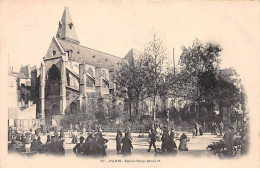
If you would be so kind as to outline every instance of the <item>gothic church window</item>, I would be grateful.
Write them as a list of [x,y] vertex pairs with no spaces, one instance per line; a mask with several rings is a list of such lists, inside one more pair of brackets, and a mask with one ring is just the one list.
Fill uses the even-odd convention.
[[71,105],[71,114],[76,114],[77,110],[77,106],[75,102],[72,102]]
[[49,71],[48,76],[49,80],[52,81],[58,79],[60,79],[60,74],[59,69],[55,66],[57,65],[52,65],[52,66]]
[[[87,75],[87,78],[86,83],[87,87],[94,87],[95,83],[95,80],[93,78],[94,74],[92,69],[90,67],[87,71],[87,73],[90,75]],[[90,77],[91,76],[93,77]]]
[[53,56],[57,55],[56,54],[56,51],[54,49],[53,51]]

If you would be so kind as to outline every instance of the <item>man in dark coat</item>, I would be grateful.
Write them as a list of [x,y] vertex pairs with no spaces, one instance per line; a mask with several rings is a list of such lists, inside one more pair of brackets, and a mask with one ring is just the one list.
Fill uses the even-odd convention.
[[85,137],[80,137],[80,143],[79,143],[73,148],[73,152],[76,154],[81,155],[83,155],[85,149],[84,138]]
[[131,149],[133,149],[132,142],[129,136],[129,133],[127,132],[126,131],[125,136],[122,140],[123,145],[122,146],[122,155],[125,155],[123,156],[127,155],[131,155],[132,151],[131,153]]
[[37,143],[36,139],[32,139],[34,140],[31,142],[30,150],[33,151],[37,151]]
[[232,127],[230,127],[226,133],[224,135],[223,139],[225,140],[225,144],[227,149],[227,154],[230,158],[231,157],[233,156],[233,152],[234,140],[233,136],[234,132],[233,134],[234,128]]
[[164,132],[162,136],[162,151],[163,153],[166,152],[167,148],[168,150],[168,146],[169,142],[168,144],[169,136],[168,131],[165,127]]
[[106,147],[107,149],[106,143],[109,141],[107,139],[103,138],[102,132],[98,132],[100,133],[97,133],[95,137],[100,151],[100,155],[102,156],[106,156]]
[[116,142],[116,146],[117,154],[120,154],[121,152],[121,142],[122,140],[120,134],[121,133],[117,133],[116,140],[115,138]]
[[63,128],[61,128],[60,132],[60,136],[61,138],[65,138],[65,136]]
[[152,130],[154,129],[151,129],[151,133],[149,139],[150,137],[150,143],[148,151],[149,153],[151,149],[151,146],[153,146],[156,153],[156,148],[155,144],[156,140],[156,133]]

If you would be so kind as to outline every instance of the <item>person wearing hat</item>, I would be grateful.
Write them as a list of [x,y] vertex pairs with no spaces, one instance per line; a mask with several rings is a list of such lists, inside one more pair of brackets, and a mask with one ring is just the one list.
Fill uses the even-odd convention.
[[133,150],[132,142],[130,138],[129,137],[129,133],[127,132],[126,131],[125,136],[122,140],[122,145],[123,143],[122,148],[122,152],[121,150],[122,155],[131,155],[132,151],[131,153],[131,147]]
[[82,155],[84,152],[85,146],[84,142],[85,138],[81,136],[80,139],[80,143],[79,143],[73,148],[73,152],[78,155]]
[[224,135],[223,139],[224,139],[227,150],[227,155],[230,157],[234,156],[233,155],[234,137],[233,139],[234,132],[233,134],[234,129],[233,127],[229,127],[229,128],[225,134]]
[[156,138],[156,134],[153,130],[152,128],[151,130],[151,134],[149,136],[150,140],[148,152],[150,152],[152,146],[154,147],[155,153],[156,151],[156,144],[155,146]]

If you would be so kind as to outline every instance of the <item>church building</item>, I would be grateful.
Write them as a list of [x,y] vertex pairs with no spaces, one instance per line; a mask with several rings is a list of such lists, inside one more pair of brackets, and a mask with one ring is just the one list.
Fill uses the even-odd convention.
[[76,114],[77,116],[81,116],[86,119],[93,119],[93,112],[91,111],[93,107],[97,106],[98,100],[105,100],[114,93],[116,85],[114,78],[114,70],[119,67],[120,62],[124,59],[119,57],[99,51],[81,45],[75,30],[75,26],[72,20],[68,7],[66,6],[61,19],[59,22],[57,34],[52,39],[46,54],[43,58],[40,69],[39,101],[38,103],[37,112],[43,120],[45,117],[45,122],[51,121],[55,118],[57,123],[67,115],[71,115]]

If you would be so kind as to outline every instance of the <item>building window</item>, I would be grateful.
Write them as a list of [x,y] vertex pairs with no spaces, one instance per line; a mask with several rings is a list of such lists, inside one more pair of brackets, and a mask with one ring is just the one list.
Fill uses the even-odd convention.
[[94,87],[95,83],[93,70],[90,68],[88,68],[87,73],[90,75],[87,75],[87,78],[86,83],[87,87]]
[[102,84],[102,88],[108,88],[108,83],[107,82],[103,80]]
[[106,79],[108,79],[106,77],[106,73],[103,69],[102,73],[102,77]]
[[69,73],[66,73],[67,79],[67,85],[70,86],[70,78]]
[[53,51],[53,56],[57,55],[56,54],[56,51],[54,49]]
[[93,78],[89,77],[90,76],[87,76],[86,85],[88,87],[92,87],[90,88],[94,87],[95,81],[94,82]]
[[87,71],[87,73],[93,77],[93,71],[90,67]]
[[73,51],[71,50],[67,50],[69,51],[65,51],[68,53],[68,57],[72,57],[72,55]]

